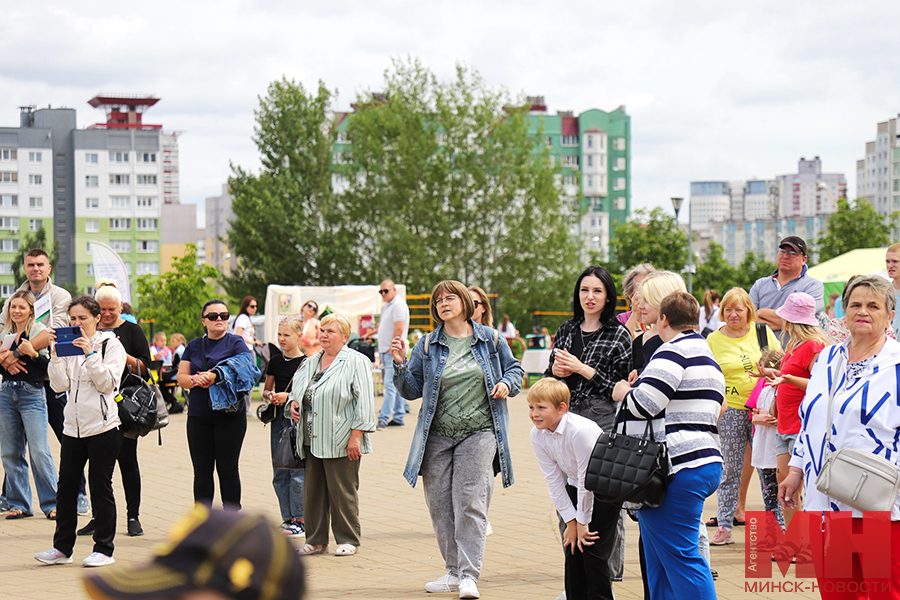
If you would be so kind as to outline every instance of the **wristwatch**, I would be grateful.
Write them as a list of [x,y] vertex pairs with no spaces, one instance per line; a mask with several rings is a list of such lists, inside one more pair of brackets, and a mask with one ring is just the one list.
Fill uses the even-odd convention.
[[12,353],[15,358],[19,358],[22,356],[20,351],[17,348],[13,350],[13,353]]

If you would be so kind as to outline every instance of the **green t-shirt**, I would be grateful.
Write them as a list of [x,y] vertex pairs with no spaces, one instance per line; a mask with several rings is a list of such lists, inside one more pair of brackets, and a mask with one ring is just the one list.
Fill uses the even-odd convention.
[[493,430],[493,424],[483,371],[476,361],[471,349],[473,337],[455,338],[445,335],[445,340],[449,347],[449,355],[443,371],[437,405],[430,432],[444,437],[463,438],[477,432]]

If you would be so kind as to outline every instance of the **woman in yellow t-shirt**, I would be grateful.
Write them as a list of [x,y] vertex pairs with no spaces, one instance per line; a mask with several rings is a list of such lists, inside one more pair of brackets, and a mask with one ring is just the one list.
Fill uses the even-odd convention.
[[[757,326],[755,309],[748,293],[740,288],[731,288],[720,303],[720,315],[724,325],[706,339],[725,376],[726,389],[725,396],[727,407],[717,424],[724,463],[722,479],[717,491],[718,509],[716,520],[718,527],[716,533],[710,540],[710,545],[722,545],[734,543],[731,531],[733,527],[738,506],[740,486],[746,451],[752,435],[750,412],[745,406],[758,379],[750,373],[755,371],[764,346],[770,349],[780,348],[779,341],[773,332],[763,324]],[[777,499],[777,484],[773,469],[771,474],[760,472],[766,509],[774,511],[780,523],[782,519]]]

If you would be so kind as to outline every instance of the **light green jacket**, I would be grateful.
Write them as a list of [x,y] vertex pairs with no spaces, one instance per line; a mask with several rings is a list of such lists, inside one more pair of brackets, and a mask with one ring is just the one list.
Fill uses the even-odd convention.
[[[312,397],[312,438],[309,442],[312,454],[321,459],[341,458],[346,456],[351,430],[364,431],[361,442],[361,452],[365,454],[373,451],[368,433],[376,430],[376,416],[372,375],[372,364],[366,356],[357,351],[344,346],[327,369],[317,384]],[[303,362],[294,375],[289,400],[296,401],[301,408],[301,417],[297,427],[306,427],[307,416],[303,411],[303,396],[311,379],[319,371],[323,352],[319,352]],[[302,430],[298,430],[298,440],[302,434]],[[305,449],[299,448],[302,455]]]

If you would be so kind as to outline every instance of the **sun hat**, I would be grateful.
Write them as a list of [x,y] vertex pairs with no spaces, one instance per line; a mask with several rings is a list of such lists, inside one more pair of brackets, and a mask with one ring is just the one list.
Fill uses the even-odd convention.
[[146,600],[179,596],[187,592],[199,590],[213,590],[236,600],[300,600],[304,592],[304,572],[300,560],[289,541],[261,516],[232,511],[213,510],[199,504],[175,526],[168,540],[157,549],[157,554],[149,564],[108,569],[85,576],[83,582],[91,598],[106,600]]
[[804,324],[814,326],[819,325],[816,315],[816,303],[814,298],[809,294],[802,292],[796,292],[789,295],[784,304],[775,311],[777,315],[786,321],[793,323]]

